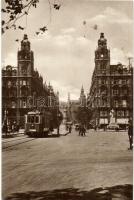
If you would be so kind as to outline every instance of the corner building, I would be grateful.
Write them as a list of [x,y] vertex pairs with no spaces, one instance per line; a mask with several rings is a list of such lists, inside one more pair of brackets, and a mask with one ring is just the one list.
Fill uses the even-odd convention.
[[102,128],[109,124],[110,122],[111,112],[113,112],[113,116],[115,120],[115,123],[119,124],[120,128],[125,128],[128,123],[129,118],[132,117],[133,109],[133,70],[131,65],[128,66],[130,67],[125,67],[121,64],[114,65],[110,65],[110,51],[107,47],[107,41],[105,37],[104,38],[104,33],[101,33],[98,42],[98,46],[95,52],[95,67],[93,72],[90,90],[88,95],[87,102],[88,107],[92,110],[93,115],[92,116],[92,123],[98,127]]
[[15,67],[9,65],[3,68],[2,71],[2,121],[7,120],[7,123],[11,123],[12,124],[15,120],[20,126],[24,127],[24,117],[27,112],[32,110],[35,109],[40,109],[44,107],[53,110],[51,109],[56,109],[56,108],[58,101],[57,94],[55,94],[51,85],[47,86],[46,83],[43,83],[43,79],[41,75],[39,75],[38,71],[34,69],[34,55],[33,51],[31,51],[30,43],[26,34],[25,33],[23,39],[21,42],[21,47],[17,55],[18,65],[19,66]]

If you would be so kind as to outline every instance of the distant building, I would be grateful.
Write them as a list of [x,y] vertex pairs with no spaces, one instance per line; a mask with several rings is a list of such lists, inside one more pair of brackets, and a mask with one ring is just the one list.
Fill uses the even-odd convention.
[[60,112],[61,111],[63,118],[62,123],[65,124],[66,124],[67,120],[67,102],[60,102],[59,107]]
[[57,94],[55,94],[51,85],[49,84],[47,87],[46,83],[43,83],[43,79],[41,75],[39,75],[38,71],[34,69],[34,56],[33,51],[31,51],[30,43],[26,34],[25,34],[23,39],[21,42],[21,48],[18,52],[18,65],[19,66],[15,67],[9,65],[3,68],[2,71],[2,112],[3,122],[6,116],[7,120],[8,118],[8,123],[11,122],[16,121],[19,125],[24,125],[24,116],[28,111],[42,107],[56,107],[58,100]]
[[68,100],[66,109],[66,113],[67,117],[66,116],[67,121],[71,121],[75,123],[78,122],[78,118],[77,114],[78,116],[78,111],[80,107],[86,107],[86,100],[87,102],[86,96],[84,92],[84,90],[83,86],[82,86],[79,99],[77,100],[71,100],[70,98],[70,94],[68,94]]
[[99,127],[103,127],[110,123],[111,113],[115,120],[115,123],[119,124],[122,128],[126,126],[127,123],[128,125],[128,120],[133,114],[133,102],[133,70],[131,65],[130,64],[128,68],[123,66],[122,64],[112,65],[110,65],[110,51],[107,47],[107,41],[104,36],[104,33],[101,33],[98,42],[98,46],[95,52],[95,66],[94,71],[92,76],[92,80],[89,94],[88,95],[87,103],[88,107],[92,110],[93,114],[92,119],[93,123],[97,125]]
[[81,107],[85,107],[86,105],[86,95],[85,95],[83,86],[82,86],[79,100],[80,101],[80,105]]

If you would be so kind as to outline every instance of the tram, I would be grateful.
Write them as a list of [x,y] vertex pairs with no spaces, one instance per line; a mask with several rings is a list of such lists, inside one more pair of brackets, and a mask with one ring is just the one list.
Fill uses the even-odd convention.
[[25,134],[26,134],[30,137],[43,137],[48,136],[49,133],[52,128],[52,113],[48,111],[40,112],[42,111],[35,110],[37,111],[32,111],[27,113],[27,115],[25,115]]

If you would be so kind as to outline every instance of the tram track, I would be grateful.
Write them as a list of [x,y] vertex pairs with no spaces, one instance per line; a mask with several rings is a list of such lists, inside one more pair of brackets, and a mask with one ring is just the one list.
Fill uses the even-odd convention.
[[[7,150],[18,145],[24,144],[25,143],[30,142],[39,138],[26,138],[28,137],[22,139],[27,139],[27,140],[19,142],[14,144],[6,145],[2,145],[2,150]],[[14,140],[14,142],[18,141],[19,140]],[[11,141],[11,143],[12,143],[12,142]]]
[[28,138],[26,135],[25,137],[17,138],[15,138],[11,140],[6,141],[2,141],[2,144],[4,144],[16,141],[26,139],[24,138]]

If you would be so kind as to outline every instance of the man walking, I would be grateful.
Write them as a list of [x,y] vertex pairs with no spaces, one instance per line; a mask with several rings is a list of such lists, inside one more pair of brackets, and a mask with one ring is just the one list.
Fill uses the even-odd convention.
[[86,129],[84,124],[82,124],[82,136],[86,136],[85,133],[86,133]]
[[129,149],[132,150],[133,146],[133,123],[132,119],[130,119],[128,125],[128,134],[130,147]]
[[70,134],[72,130],[72,126],[70,124],[69,128],[69,132]]
[[79,124],[79,136],[81,136],[82,132],[82,126],[83,125]]

